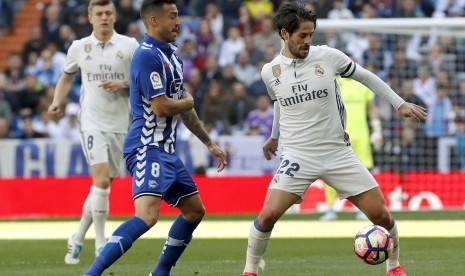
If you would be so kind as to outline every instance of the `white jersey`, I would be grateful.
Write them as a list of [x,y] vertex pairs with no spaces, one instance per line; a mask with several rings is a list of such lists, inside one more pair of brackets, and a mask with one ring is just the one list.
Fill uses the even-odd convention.
[[280,140],[283,146],[283,151],[294,153],[321,153],[350,145],[349,138],[345,131],[346,121],[346,114],[339,87],[336,81],[336,75],[350,76],[355,69],[355,65],[350,58],[338,50],[325,46],[311,46],[308,56],[304,59],[294,59],[288,58],[281,54],[263,67],[261,75],[271,98],[279,103],[280,113],[279,121],[280,129]]
[[123,89],[115,93],[106,92],[103,87],[100,87],[102,80],[120,80],[129,84],[129,74],[130,62],[134,51],[139,45],[136,39],[121,35],[114,32],[110,40],[104,45],[97,39],[93,33],[89,36],[73,42],[68,51],[66,63],[64,67],[64,71],[70,74],[75,73],[81,68],[82,84],[80,100],[81,106],[81,111],[79,117],[81,127],[81,131],[94,130],[98,130],[103,132],[126,133],[129,125],[129,106],[128,101],[129,89]]

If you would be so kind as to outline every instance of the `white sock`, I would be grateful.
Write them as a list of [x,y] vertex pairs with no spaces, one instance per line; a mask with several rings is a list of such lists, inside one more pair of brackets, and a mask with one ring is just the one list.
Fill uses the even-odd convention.
[[393,249],[390,256],[389,257],[386,261],[387,267],[387,271],[388,271],[400,265],[399,260],[399,238],[398,234],[397,225],[394,219],[392,217],[391,226],[387,228],[393,239],[393,245],[394,243]]
[[266,229],[260,226],[257,219],[256,219],[250,229],[248,241],[247,255],[245,267],[244,272],[258,273],[258,269],[260,261],[265,252],[271,235],[272,229]]
[[106,244],[105,231],[105,224],[107,220],[108,216],[109,208],[109,203],[108,196],[111,189],[105,189],[99,188],[95,186],[91,186],[91,202],[92,218],[94,223],[95,233],[95,245],[97,249]]
[[83,205],[81,218],[79,223],[78,228],[73,238],[75,242],[79,243],[83,243],[86,233],[92,223],[91,200],[91,193],[89,193]]

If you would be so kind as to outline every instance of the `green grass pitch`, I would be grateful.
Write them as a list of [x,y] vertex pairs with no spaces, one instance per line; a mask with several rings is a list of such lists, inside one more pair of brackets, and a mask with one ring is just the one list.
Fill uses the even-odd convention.
[[[384,275],[385,265],[372,266],[362,263],[354,254],[352,248],[352,240],[348,238],[339,238],[335,239],[272,239],[265,257],[266,263],[265,271],[259,275],[274,275],[278,276],[289,275],[329,275]],[[38,275],[43,276],[82,275],[87,269],[93,258],[93,244],[91,240],[86,241],[80,264],[72,266],[64,264],[63,259],[66,249],[66,240],[36,240],[32,241],[20,240],[7,241],[3,240],[0,244],[1,257],[0,262],[0,275],[21,276],[27,276]],[[246,243],[246,239],[194,239],[176,266],[173,270],[175,276],[207,276],[233,275],[238,276],[242,271],[244,263]],[[409,276],[415,275],[424,276],[430,275],[441,276],[465,275],[464,253],[463,246],[465,241],[454,238],[429,238],[425,239],[407,238],[402,240],[401,261],[407,265],[406,270]],[[136,242],[132,249],[102,275],[126,276],[148,275],[152,268],[164,242],[162,239],[143,239]]]
[[[346,276],[385,275],[385,263],[374,267],[363,263],[353,253],[353,239],[349,237],[340,238],[302,238],[298,239],[280,238],[272,238],[265,256],[266,268],[259,276],[315,276],[320,275],[337,276],[342,275]],[[0,238],[0,275],[11,276],[61,276],[65,275],[78,276],[84,273],[94,258],[94,249],[93,240],[89,239],[85,242],[80,264],[72,266],[64,264],[63,259],[66,252],[66,240],[7,240]],[[462,237],[444,238],[425,238],[401,237],[401,263],[406,264],[406,271],[408,276],[465,276],[465,232]],[[247,239],[216,239],[194,238],[173,271],[175,276],[239,276],[244,266]],[[164,243],[164,239],[139,239],[129,251],[102,275],[127,276],[148,275],[154,265]],[[397,214],[398,220],[424,219],[435,220],[445,219],[465,222],[463,211],[452,213],[437,213]],[[286,216],[285,220],[315,220],[317,215]],[[225,219],[252,220],[254,216],[240,217],[209,217],[210,221]],[[353,214],[342,214],[341,218],[353,219]]]

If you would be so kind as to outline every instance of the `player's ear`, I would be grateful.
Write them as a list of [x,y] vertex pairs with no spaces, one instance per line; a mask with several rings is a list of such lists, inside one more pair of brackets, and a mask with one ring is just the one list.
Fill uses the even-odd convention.
[[156,26],[158,25],[158,23],[155,16],[152,16],[148,19],[150,20],[150,24],[152,24]]
[[284,39],[288,40],[290,35],[289,36],[289,32],[285,29],[283,27],[280,31],[281,37]]

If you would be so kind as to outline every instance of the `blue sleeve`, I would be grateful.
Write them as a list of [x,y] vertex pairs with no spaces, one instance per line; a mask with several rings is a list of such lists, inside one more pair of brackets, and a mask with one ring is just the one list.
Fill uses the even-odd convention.
[[139,74],[139,84],[142,92],[145,98],[149,100],[161,94],[166,94],[166,81],[164,68],[161,60],[159,56],[155,54],[150,50],[141,50],[137,58],[137,63]]

